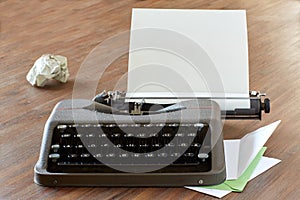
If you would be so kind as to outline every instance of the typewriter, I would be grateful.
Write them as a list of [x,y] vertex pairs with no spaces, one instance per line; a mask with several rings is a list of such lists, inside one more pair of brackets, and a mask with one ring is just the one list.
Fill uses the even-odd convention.
[[218,104],[213,99],[184,99],[174,104],[159,104],[147,103],[147,100],[126,102],[126,93],[116,92],[104,92],[98,95],[92,100],[76,99],[64,100],[58,103],[53,110],[45,126],[39,159],[34,169],[34,183],[45,186],[161,186],[210,185],[222,183],[226,178],[226,173],[223,147],[222,126],[222,119],[261,119],[261,112],[270,112],[270,100],[258,92],[249,92],[250,109],[236,109],[227,111],[221,110]]

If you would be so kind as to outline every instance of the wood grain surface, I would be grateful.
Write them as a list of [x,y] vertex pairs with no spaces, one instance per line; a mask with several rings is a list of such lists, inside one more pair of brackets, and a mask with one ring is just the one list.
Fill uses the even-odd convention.
[[[282,122],[267,143],[266,156],[278,158],[282,160],[280,164],[251,181],[242,193],[231,193],[223,199],[299,199],[300,195],[299,187],[300,183],[300,88],[300,41],[300,2],[296,0],[264,0],[260,1],[240,0],[218,0],[214,1],[204,0],[146,0],[142,1],[134,0],[89,0],[85,1],[73,0],[33,0],[27,1],[1,0],[0,7],[1,24],[0,61],[1,65],[0,82],[0,105],[1,109],[0,120],[0,199],[155,199],[213,199],[212,197],[182,188],[100,188],[78,187],[52,188],[42,187],[33,183],[33,168],[38,158],[44,125],[52,109],[57,102],[63,99],[72,98],[74,84],[80,67],[85,59],[94,48],[102,42],[114,36],[130,30],[131,9],[135,7],[162,8],[211,9],[247,9],[247,15],[249,46],[250,78],[250,89],[263,91],[267,93],[271,100],[271,113],[263,116],[263,121],[246,120],[242,121],[226,121],[224,131],[224,138],[239,138],[259,127],[280,119]],[[50,82],[48,86],[42,89],[33,87],[26,81],[25,76],[37,58],[46,53],[60,54],[68,57],[70,76],[69,82],[65,84],[60,84],[54,81]],[[119,81],[127,71],[127,54],[121,56],[108,67],[98,83],[97,92],[103,89],[109,90],[118,87],[126,89],[126,79]],[[82,82],[82,90],[88,90],[86,85]]]

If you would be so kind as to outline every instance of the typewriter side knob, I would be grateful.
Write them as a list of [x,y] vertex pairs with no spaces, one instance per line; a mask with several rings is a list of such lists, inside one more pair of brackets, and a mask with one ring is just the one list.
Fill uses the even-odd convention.
[[263,103],[262,104],[262,109],[263,109],[265,113],[270,113],[270,99],[269,98],[265,98]]

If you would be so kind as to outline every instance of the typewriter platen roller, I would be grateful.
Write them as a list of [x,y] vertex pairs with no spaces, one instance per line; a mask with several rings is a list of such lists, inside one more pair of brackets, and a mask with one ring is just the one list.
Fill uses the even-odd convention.
[[228,111],[221,111],[217,103],[212,100],[204,99],[183,100],[175,104],[150,104],[145,101],[125,102],[125,93],[115,92],[103,92],[91,101],[82,99],[64,100],[57,104],[47,122],[45,126],[42,145],[39,159],[35,167],[34,179],[35,183],[46,186],[174,186],[197,185],[212,185],[222,183],[226,178],[222,131],[222,118],[260,119],[262,110],[269,110],[268,100],[262,103],[259,94],[251,97],[251,111],[243,109]]

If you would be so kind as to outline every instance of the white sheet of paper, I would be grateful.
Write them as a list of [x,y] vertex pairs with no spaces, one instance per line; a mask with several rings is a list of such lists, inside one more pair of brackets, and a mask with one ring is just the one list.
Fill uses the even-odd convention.
[[242,139],[230,140],[224,140],[224,146],[225,156],[226,168],[227,180],[236,179],[244,172],[255,157],[267,141],[281,121],[279,120],[266,126],[260,128],[246,135]]
[[[242,139],[224,140],[224,148],[226,168],[226,180],[237,179],[247,168],[251,162],[264,145],[268,139],[272,134],[281,121],[279,120],[266,126],[260,128],[244,136]],[[278,159],[265,157],[263,156],[250,178],[250,180],[272,167],[281,161]],[[220,198],[230,193],[231,191],[220,190],[214,189],[210,189],[198,187],[193,187],[187,186],[186,188],[193,190],[213,196]]]
[[[280,160],[275,158],[271,158],[263,156],[258,164],[250,178],[250,180],[254,179],[256,177],[266,171],[280,162],[282,161]],[[198,187],[192,187],[188,186],[184,188],[186,188],[199,192],[203,193],[216,197],[221,198],[230,193],[232,192],[230,191],[220,190],[214,189],[210,189]]]
[[[139,97],[149,96],[154,97],[182,96],[215,97],[249,97],[248,58],[247,28],[246,21],[246,12],[243,10],[207,10],[153,9],[133,9],[132,14],[130,46],[128,69],[128,81],[127,92]],[[221,108],[229,110],[237,107],[244,108],[249,108],[249,101],[243,101],[226,102],[226,105],[221,105]],[[220,89],[220,82],[222,86]]]

